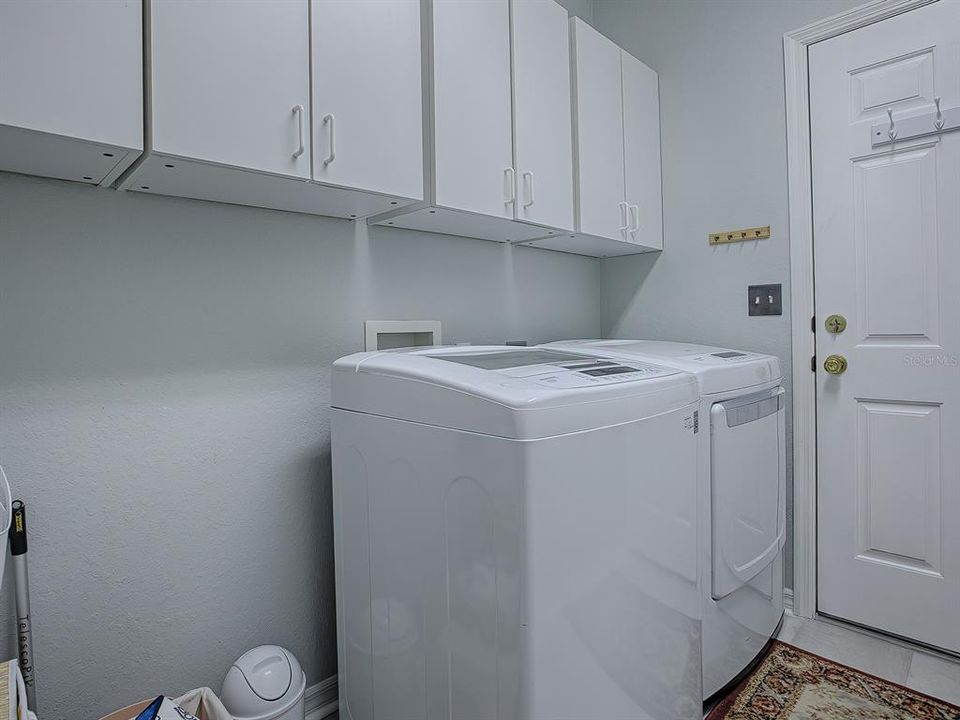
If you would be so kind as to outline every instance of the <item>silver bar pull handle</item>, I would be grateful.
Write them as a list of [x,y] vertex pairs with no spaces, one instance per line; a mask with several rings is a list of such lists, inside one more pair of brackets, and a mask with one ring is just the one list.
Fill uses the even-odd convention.
[[529,207],[533,205],[535,201],[534,192],[534,173],[531,171],[525,171],[522,175],[527,182],[527,201],[523,203],[523,207]]
[[504,169],[504,180],[505,184],[504,191],[504,204],[513,204],[516,200],[516,170],[512,167],[508,167]]
[[292,107],[292,113],[297,116],[298,124],[298,149],[291,155],[294,159],[298,158],[305,152],[305,140],[304,117],[304,107],[299,104]]
[[336,138],[335,133],[335,116],[329,113],[324,115],[322,121],[328,128],[328,136],[329,148],[328,155],[323,161],[323,166],[328,166],[336,160],[336,149],[335,142]]

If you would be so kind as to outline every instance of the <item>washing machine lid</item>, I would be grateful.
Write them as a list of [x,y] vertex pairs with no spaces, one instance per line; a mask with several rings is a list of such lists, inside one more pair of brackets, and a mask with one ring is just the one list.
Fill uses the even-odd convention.
[[600,353],[657,363],[689,372],[697,376],[701,391],[705,395],[724,393],[780,381],[782,376],[779,360],[774,356],[747,351],[695,344],[664,341],[638,340],[613,340],[585,339],[554,342],[539,347],[577,352]]
[[554,348],[532,347],[480,346],[476,347],[436,347],[357,353],[334,362],[331,393],[334,408],[517,439],[541,438],[632,421],[687,406],[699,400],[695,377],[682,371],[635,359],[612,358],[594,353],[570,353]]

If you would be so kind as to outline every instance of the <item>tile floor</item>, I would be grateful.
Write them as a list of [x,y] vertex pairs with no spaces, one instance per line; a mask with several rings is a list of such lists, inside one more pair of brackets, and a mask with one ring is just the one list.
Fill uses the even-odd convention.
[[824,619],[803,619],[787,613],[778,635],[778,639],[824,657],[960,706],[960,660],[953,660],[891,641],[876,635]]

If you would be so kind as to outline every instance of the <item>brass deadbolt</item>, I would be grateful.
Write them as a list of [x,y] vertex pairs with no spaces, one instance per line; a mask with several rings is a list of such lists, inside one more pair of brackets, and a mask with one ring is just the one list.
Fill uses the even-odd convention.
[[847,328],[847,322],[844,316],[836,314],[833,314],[828,317],[825,322],[825,326],[828,332],[835,334],[840,334]]
[[848,362],[846,358],[841,355],[834,354],[827,357],[824,362],[824,370],[828,373],[834,375],[839,375],[845,372],[848,366]]

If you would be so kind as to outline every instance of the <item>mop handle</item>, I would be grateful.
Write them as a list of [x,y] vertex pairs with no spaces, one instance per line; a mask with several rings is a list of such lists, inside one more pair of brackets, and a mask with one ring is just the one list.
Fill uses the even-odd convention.
[[36,713],[36,698],[30,613],[29,584],[27,565],[27,533],[25,504],[20,500],[12,502],[12,519],[9,533],[12,561],[14,566],[18,641],[18,659],[27,694],[28,708]]

